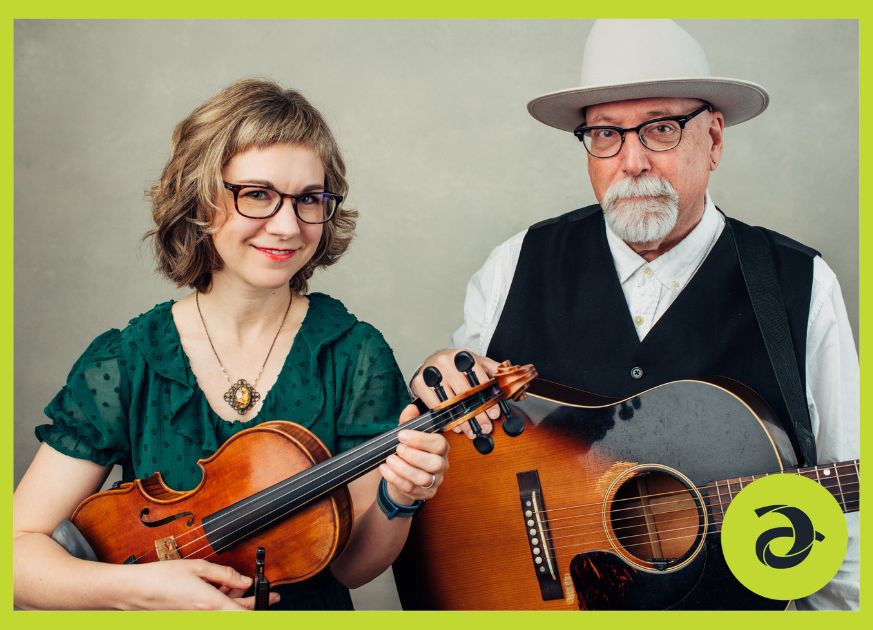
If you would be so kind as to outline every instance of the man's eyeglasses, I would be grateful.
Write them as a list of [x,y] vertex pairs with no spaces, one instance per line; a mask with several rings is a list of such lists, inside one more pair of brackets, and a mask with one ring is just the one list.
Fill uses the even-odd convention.
[[344,198],[340,195],[324,191],[303,193],[298,195],[280,192],[269,186],[257,185],[243,185],[224,182],[224,187],[233,192],[235,207],[238,213],[248,218],[262,219],[272,217],[279,211],[285,198],[289,198],[296,216],[301,222],[311,224],[320,224],[330,221],[334,216],[339,205]]
[[676,147],[680,143],[683,129],[688,122],[696,116],[705,111],[712,111],[711,105],[707,104],[687,115],[662,117],[644,122],[633,128],[624,128],[613,126],[580,126],[574,131],[574,135],[582,142],[590,155],[599,158],[607,158],[615,156],[620,152],[627,132],[636,132],[642,144],[650,150],[658,152],[668,151]]

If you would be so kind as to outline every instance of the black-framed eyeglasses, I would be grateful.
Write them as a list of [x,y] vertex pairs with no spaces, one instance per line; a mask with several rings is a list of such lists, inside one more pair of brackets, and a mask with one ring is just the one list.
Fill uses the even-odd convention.
[[668,151],[676,147],[680,143],[684,127],[692,119],[704,111],[712,111],[712,105],[706,104],[688,115],[676,116],[667,116],[646,121],[635,127],[629,128],[623,128],[615,126],[592,126],[588,127],[581,125],[575,129],[574,134],[584,145],[589,154],[598,158],[607,158],[615,156],[621,151],[627,132],[636,132],[642,144],[650,150],[658,152]]
[[285,198],[289,198],[295,214],[301,222],[309,224],[321,224],[329,221],[335,216],[338,206],[344,198],[340,195],[325,191],[307,192],[296,195],[288,193],[282,193],[269,186],[261,185],[244,185],[224,182],[224,187],[233,192],[235,207],[238,213],[247,218],[262,219],[269,218],[275,215],[281,207]]

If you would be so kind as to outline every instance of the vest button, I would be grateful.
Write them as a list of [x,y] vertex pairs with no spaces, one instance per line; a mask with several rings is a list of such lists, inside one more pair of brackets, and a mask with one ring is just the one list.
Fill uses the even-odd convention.
[[636,366],[631,369],[630,374],[634,379],[638,379],[642,378],[644,374],[643,370],[640,367]]

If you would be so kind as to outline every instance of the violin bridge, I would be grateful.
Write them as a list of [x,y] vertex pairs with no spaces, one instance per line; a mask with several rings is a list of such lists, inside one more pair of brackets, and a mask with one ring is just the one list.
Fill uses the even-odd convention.
[[169,536],[167,537],[155,540],[155,547],[159,561],[181,559],[181,558],[177,549],[176,542],[173,536]]

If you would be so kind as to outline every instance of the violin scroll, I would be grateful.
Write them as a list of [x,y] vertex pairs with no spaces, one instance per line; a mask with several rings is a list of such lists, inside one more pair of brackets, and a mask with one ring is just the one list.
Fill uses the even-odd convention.
[[529,385],[538,375],[536,370],[532,364],[517,366],[513,365],[508,361],[504,361],[498,365],[494,379],[501,391],[504,399],[518,401],[522,400],[525,396]]

